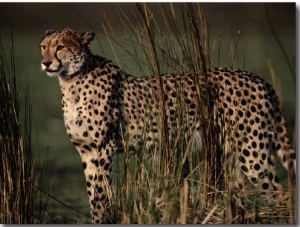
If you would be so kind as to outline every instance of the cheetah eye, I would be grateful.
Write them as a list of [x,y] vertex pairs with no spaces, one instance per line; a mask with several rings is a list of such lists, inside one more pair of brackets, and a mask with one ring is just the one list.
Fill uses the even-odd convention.
[[65,48],[64,47],[63,45],[58,45],[57,47],[57,51],[59,51]]
[[44,50],[46,49],[46,46],[45,45],[41,45],[41,49]]

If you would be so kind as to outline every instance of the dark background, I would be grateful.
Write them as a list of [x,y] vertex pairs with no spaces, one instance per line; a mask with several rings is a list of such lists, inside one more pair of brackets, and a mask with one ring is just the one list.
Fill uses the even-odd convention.
[[[32,104],[34,148],[38,172],[42,163],[47,159],[48,167],[46,175],[50,193],[62,201],[87,213],[89,212],[83,173],[79,156],[65,133],[60,103],[60,89],[56,78],[50,78],[40,70],[40,62],[39,43],[46,30],[69,27],[81,32],[93,30],[100,41],[101,46],[95,41],[92,46],[92,51],[115,61],[116,60],[111,50],[101,24],[108,20],[116,35],[115,37],[119,43],[127,37],[117,9],[118,5],[134,23],[134,12],[137,12],[134,4],[130,3],[67,3],[0,3],[0,36],[8,54],[11,43],[11,34],[13,34],[17,76],[21,100],[24,100],[25,85],[28,84]],[[256,73],[272,84],[283,101],[291,137],[295,124],[296,75],[291,73],[286,60],[272,32],[266,16],[266,10],[268,10],[271,21],[294,72],[296,67],[296,9],[294,3],[270,3],[266,4],[258,3],[205,3],[201,4],[208,21],[210,50],[213,66],[218,67],[230,67],[232,62],[232,52],[235,40],[239,38],[237,51],[240,59],[237,66],[251,72]],[[59,223],[76,223],[87,222],[84,217],[50,199],[49,215]],[[140,76],[139,72],[131,58],[124,53],[119,52],[120,67],[125,67]],[[149,6],[158,22],[162,20],[161,4],[152,2]],[[176,13],[180,13],[181,4],[173,4]],[[276,74],[275,82],[271,77],[271,69]],[[219,45],[221,51],[219,56]]]

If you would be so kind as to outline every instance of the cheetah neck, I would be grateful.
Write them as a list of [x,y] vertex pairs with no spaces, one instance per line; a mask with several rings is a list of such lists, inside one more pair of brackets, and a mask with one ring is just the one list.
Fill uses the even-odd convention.
[[58,77],[60,82],[61,83],[74,80],[74,78],[89,74],[90,73],[97,70],[97,69],[105,67],[106,64],[111,62],[111,61],[106,59],[103,57],[97,55],[93,55],[93,54],[89,52],[85,52],[84,54],[83,52],[81,59],[77,64],[78,65],[74,65],[72,71],[74,72],[70,74],[70,73],[65,72],[61,73]]

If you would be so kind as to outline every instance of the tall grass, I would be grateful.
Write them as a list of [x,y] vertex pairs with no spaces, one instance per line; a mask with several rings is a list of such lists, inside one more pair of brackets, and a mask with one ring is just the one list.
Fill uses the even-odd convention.
[[[203,125],[207,125],[204,131],[204,163],[200,153],[190,153],[192,143],[191,139],[186,140],[186,129],[181,126],[175,134],[176,138],[170,141],[165,129],[166,125],[161,124],[162,140],[152,161],[144,158],[126,156],[131,152],[125,152],[125,164],[115,168],[116,172],[127,173],[126,175],[116,179],[122,179],[118,186],[118,192],[115,199],[121,204],[126,204],[121,222],[128,223],[197,223],[206,217],[205,208],[211,209],[216,207],[206,206],[212,203],[213,199],[219,192],[217,188],[220,183],[218,180],[220,172],[215,170],[221,170],[216,163],[217,158],[213,141],[212,125],[211,123],[209,97],[205,94],[209,94],[209,86],[205,92],[197,81],[207,81],[206,73],[210,65],[206,26],[203,13],[199,5],[193,6],[189,4],[182,5],[181,14],[182,24],[178,25],[174,20],[179,16],[174,13],[172,3],[169,9],[161,7],[165,27],[160,29],[147,5],[137,4],[137,13],[135,22],[143,22],[133,24],[122,11],[124,27],[128,29],[128,33],[133,41],[137,50],[131,56],[135,59],[141,69],[146,68],[145,72],[156,77],[158,92],[159,107],[161,111],[159,122],[165,123],[165,105],[163,101],[162,87],[159,75],[165,72],[174,73],[194,72],[194,74],[205,78],[194,78],[197,88],[198,100],[203,109],[199,110]],[[188,133],[187,137],[192,138],[193,131]],[[146,150],[140,150],[139,154],[145,154]],[[119,201],[121,195],[126,201]],[[179,27],[183,27],[183,31],[179,31]],[[104,31],[108,30],[104,25]],[[140,57],[137,53],[143,53]],[[125,193],[131,192],[129,196]]]
[[[199,223],[233,223],[237,222],[250,223],[286,223],[289,217],[288,206],[285,202],[279,204],[276,200],[265,200],[260,193],[254,190],[248,192],[241,212],[241,202],[235,200],[232,180],[237,164],[236,156],[225,156],[219,144],[220,131],[213,127],[213,121],[209,95],[210,91],[207,85],[207,70],[211,67],[209,54],[208,35],[205,17],[199,4],[182,4],[180,15],[174,9],[174,4],[162,5],[160,14],[164,20],[158,23],[147,4],[137,4],[137,9],[132,11],[133,21],[119,8],[128,40],[123,40],[133,46],[133,51],[129,50],[127,45],[115,42],[114,37],[116,33],[108,21],[102,24],[112,48],[113,53],[117,53],[116,46],[126,51],[131,58],[135,60],[142,75],[155,75],[160,113],[159,117],[161,138],[151,160],[148,158],[145,146],[133,156],[125,136],[124,139],[124,154],[118,156],[114,168],[114,196],[110,211],[111,223],[145,223],[149,224],[164,223],[172,224]],[[168,134],[164,119],[166,113],[160,75],[166,73],[194,73],[197,86],[198,101],[202,107],[199,111],[204,139],[202,152],[191,152],[193,130],[186,132],[185,128],[181,127],[172,135]],[[233,52],[233,62],[238,58],[237,53]],[[119,56],[115,55],[116,60],[121,66]],[[182,112],[184,107],[177,111]],[[140,143],[145,145],[145,140]],[[235,46],[239,45],[237,40]],[[146,136],[142,134],[142,139]]]
[[1,39],[0,38],[0,128],[0,215],[0,223],[7,224],[17,224],[42,223],[45,209],[45,205],[40,203],[40,193],[35,187],[34,161],[33,157],[31,139],[31,105],[29,99],[29,94],[28,90],[25,91],[24,104],[24,120],[20,120],[20,98],[18,88],[17,88],[13,40],[8,59]]
[[[135,17],[134,24],[123,11],[119,8],[123,23],[133,47],[132,53],[121,44],[120,47],[125,49],[137,64],[143,75],[154,75],[157,89],[157,99],[160,112],[157,120],[160,124],[160,135],[159,145],[149,160],[145,146],[134,156],[131,155],[128,142],[124,138],[125,150],[124,155],[118,156],[115,166],[115,185],[116,191],[111,214],[114,223],[174,223],[197,223],[207,217],[205,207],[209,207],[208,211],[214,207],[207,206],[215,194],[218,174],[210,172],[215,169],[215,157],[212,145],[213,136],[209,115],[210,109],[208,91],[199,86],[197,87],[198,101],[202,103],[203,109],[199,110],[201,118],[207,127],[203,133],[207,134],[204,142],[206,151],[203,152],[205,161],[199,152],[190,152],[192,148],[192,136],[195,131],[186,132],[184,108],[177,109],[182,118],[180,126],[174,134],[170,135],[166,128],[166,114],[162,84],[160,75],[166,72],[175,73],[195,72],[194,75],[204,76],[200,81],[207,81],[206,76],[207,69],[210,67],[209,63],[206,26],[203,13],[199,5],[193,6],[189,4],[182,5],[181,14],[182,24],[178,25],[174,20],[179,16],[174,13],[173,4],[168,8],[163,6],[159,9],[164,21],[164,28],[160,28],[147,4],[137,4],[133,13]],[[114,43],[112,26],[108,22],[102,26],[109,39],[109,43]],[[200,79],[195,76],[195,84]],[[183,27],[183,31],[179,31],[179,27]],[[115,54],[115,46],[111,45]],[[182,95],[178,94],[179,100]],[[145,144],[145,140],[140,143]],[[141,137],[145,137],[144,133]]]

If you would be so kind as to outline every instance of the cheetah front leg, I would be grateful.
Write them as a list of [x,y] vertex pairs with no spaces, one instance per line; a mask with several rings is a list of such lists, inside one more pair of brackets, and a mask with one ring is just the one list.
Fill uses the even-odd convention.
[[[91,217],[92,217],[92,223],[107,223],[106,211],[112,196],[110,185],[111,185],[112,179],[111,173],[112,169],[112,157],[115,151],[115,148],[113,140],[103,140],[101,144],[96,147],[89,147],[85,144],[78,144],[76,147],[81,155],[83,166],[87,187],[87,192],[89,197]],[[89,149],[89,152],[82,152]]]

